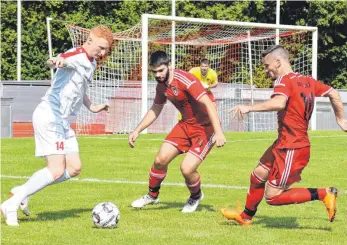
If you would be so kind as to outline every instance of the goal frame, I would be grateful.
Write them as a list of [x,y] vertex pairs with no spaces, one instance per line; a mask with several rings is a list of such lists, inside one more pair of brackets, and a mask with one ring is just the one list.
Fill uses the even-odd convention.
[[[303,26],[261,23],[243,22],[234,21],[218,20],[211,19],[193,18],[170,16],[147,14],[143,14],[141,18],[142,36],[141,34],[142,57],[142,98],[141,117],[143,118],[146,114],[148,110],[148,44],[149,40],[148,35],[148,24],[150,19],[172,21],[174,24],[176,21],[183,22],[214,24],[222,25],[239,26],[248,27],[273,29],[277,30],[282,29],[288,29],[295,30],[308,31],[312,32],[312,63],[311,61],[312,71],[311,76],[317,80],[317,65],[318,43],[318,28],[311,26]],[[316,131],[316,122],[317,118],[316,113],[316,102],[313,110],[311,118],[311,129]],[[172,38],[172,49],[174,52],[175,45],[174,38]],[[148,130],[144,129],[142,133],[146,134]],[[172,62],[173,66],[175,64]],[[176,25],[172,25],[173,27]],[[173,32],[176,30],[172,30]]]

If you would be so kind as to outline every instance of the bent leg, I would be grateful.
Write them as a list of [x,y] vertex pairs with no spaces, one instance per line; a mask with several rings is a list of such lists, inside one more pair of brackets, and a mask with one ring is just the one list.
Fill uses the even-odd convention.
[[247,194],[245,208],[241,214],[241,218],[250,220],[256,214],[258,205],[262,200],[264,195],[265,189],[265,183],[268,177],[269,173],[269,171],[261,165],[259,164],[250,175],[250,186]]
[[141,208],[145,206],[150,204],[154,204],[159,202],[158,196],[162,181],[165,179],[168,165],[175,157],[181,153],[176,147],[169,143],[164,142],[159,151],[149,172],[149,193],[144,196],[138,199],[131,203],[131,206],[135,208]]
[[169,143],[165,142],[164,142],[161,147],[155,158],[154,162],[149,172],[149,194],[153,197],[158,197],[161,184],[161,182],[165,179],[167,171],[168,165],[173,159],[181,153],[175,146]]
[[195,155],[190,152],[188,152],[184,158],[182,162],[180,167],[187,186],[190,192],[190,198],[196,199],[200,198],[201,194],[201,186],[200,175],[197,171],[197,169],[200,165],[202,161],[202,160]]

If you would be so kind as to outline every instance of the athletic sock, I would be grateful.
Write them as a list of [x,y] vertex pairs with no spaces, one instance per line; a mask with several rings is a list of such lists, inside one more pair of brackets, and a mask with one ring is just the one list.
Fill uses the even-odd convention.
[[252,173],[250,177],[250,185],[247,196],[246,201],[245,210],[241,213],[241,217],[244,219],[249,219],[250,221],[255,214],[257,210],[257,208],[262,199],[264,195],[265,187],[265,180],[262,179],[253,172]]
[[16,193],[12,196],[11,200],[13,200],[15,205],[19,206],[22,201],[25,198],[39,191],[47,186],[53,182],[53,176],[52,174],[46,166],[45,168],[41,169],[33,174],[26,183],[22,185]]
[[150,170],[149,175],[149,192],[148,194],[154,198],[156,198],[158,197],[161,183],[165,178],[167,173],[167,170],[157,170],[152,167]]
[[50,185],[57,184],[61,182],[65,181],[69,179],[71,179],[71,177],[68,172],[67,169],[65,169],[63,175],[51,183],[50,184]]
[[190,198],[197,200],[198,199],[201,197],[201,185],[200,176],[198,176],[198,180],[191,184],[186,182],[186,185],[190,192],[191,193]]
[[283,192],[279,195],[271,198],[268,198],[267,201],[270,205],[285,205],[302,203],[315,200],[323,200],[326,195],[326,191],[325,188],[293,188]]

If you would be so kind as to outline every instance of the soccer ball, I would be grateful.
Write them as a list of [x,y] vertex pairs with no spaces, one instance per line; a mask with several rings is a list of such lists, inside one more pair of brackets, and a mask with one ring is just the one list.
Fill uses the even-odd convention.
[[116,227],[119,221],[120,217],[120,213],[118,207],[114,204],[110,202],[103,202],[98,204],[93,208],[92,213],[92,220],[94,224],[98,227],[103,228],[112,228]]

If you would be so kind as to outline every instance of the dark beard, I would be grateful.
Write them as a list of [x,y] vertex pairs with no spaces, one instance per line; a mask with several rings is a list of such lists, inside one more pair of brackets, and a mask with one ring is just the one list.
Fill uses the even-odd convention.
[[159,83],[166,83],[169,79],[170,75],[170,71],[169,68],[165,76],[164,81],[161,81],[156,78],[156,81]]

